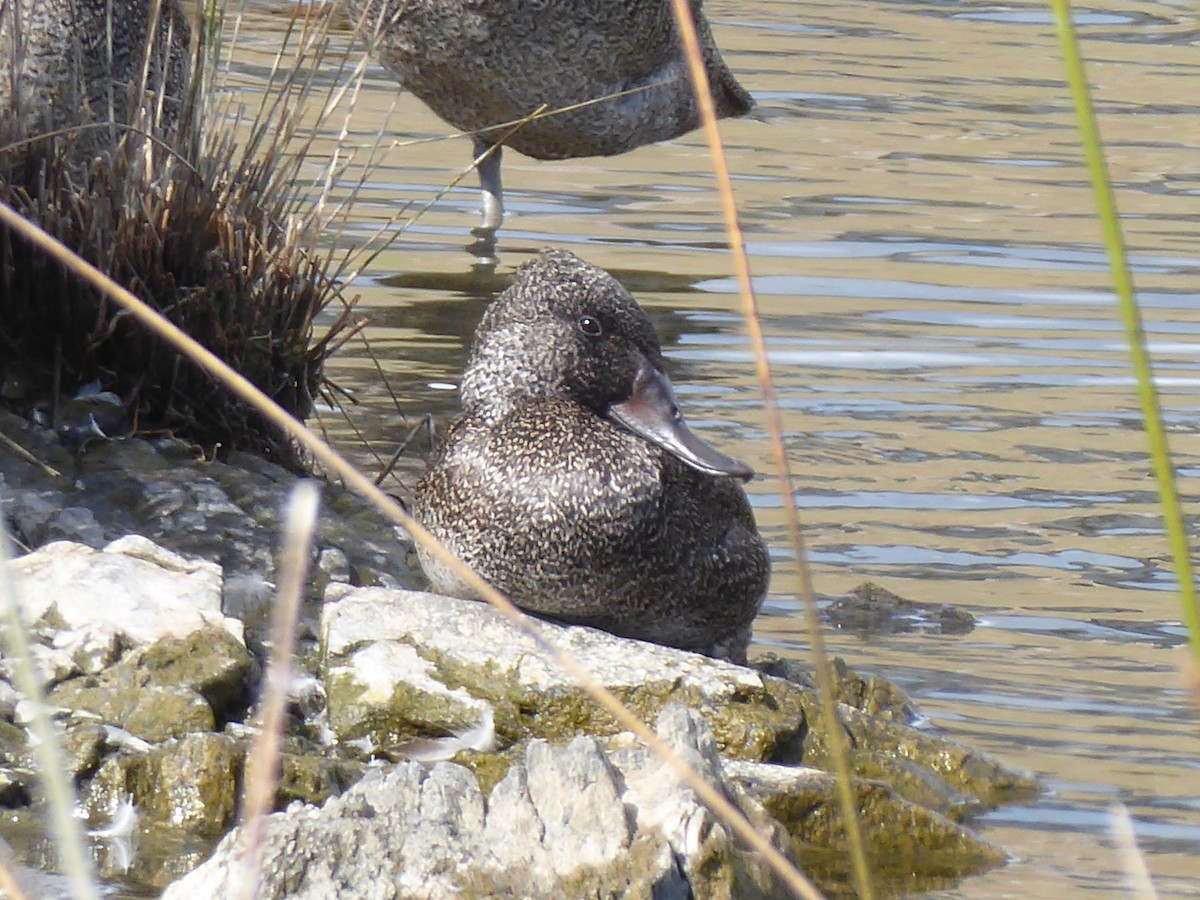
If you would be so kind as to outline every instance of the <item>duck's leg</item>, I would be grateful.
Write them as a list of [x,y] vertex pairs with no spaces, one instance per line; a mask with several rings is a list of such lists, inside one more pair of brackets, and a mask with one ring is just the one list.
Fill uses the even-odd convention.
[[474,138],[474,155],[479,162],[477,167],[482,194],[483,212],[482,222],[476,233],[494,235],[503,222],[504,214],[501,178],[501,146],[495,146],[479,136]]

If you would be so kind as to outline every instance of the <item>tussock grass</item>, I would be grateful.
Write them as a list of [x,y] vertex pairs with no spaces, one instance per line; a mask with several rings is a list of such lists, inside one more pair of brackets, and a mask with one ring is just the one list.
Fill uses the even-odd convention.
[[[323,384],[323,364],[350,326],[350,305],[339,296],[339,279],[351,260],[322,252],[320,241],[334,211],[315,197],[308,153],[312,141],[301,122],[333,115],[337,98],[318,97],[310,71],[298,58],[322,46],[320,27],[288,33],[297,62],[278,66],[267,102],[248,114],[231,107],[231,93],[219,89],[228,46],[219,39],[221,10],[210,6],[193,25],[192,78],[172,83],[155,57],[164,52],[160,42],[148,41],[146,63],[132,68],[145,79],[159,72],[159,83],[110,91],[130,103],[88,110],[59,130],[38,132],[47,121],[62,125],[64,115],[39,116],[11,108],[0,122],[0,199],[132,291],[244,375],[294,417],[307,417]],[[0,347],[10,366],[20,366],[39,384],[60,383],[64,392],[94,381],[137,409],[139,430],[168,430],[206,449],[248,449],[297,469],[304,462],[289,439],[168,344],[135,323],[101,293],[8,229],[0,233]],[[338,311],[319,329],[316,319],[335,300]],[[86,59],[78,65],[91,76]]]

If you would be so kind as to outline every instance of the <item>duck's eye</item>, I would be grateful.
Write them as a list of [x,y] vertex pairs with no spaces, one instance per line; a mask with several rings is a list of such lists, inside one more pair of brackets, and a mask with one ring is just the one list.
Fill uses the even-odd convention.
[[596,318],[589,316],[583,316],[579,321],[579,327],[582,332],[590,337],[599,337],[602,333],[602,328],[600,323]]

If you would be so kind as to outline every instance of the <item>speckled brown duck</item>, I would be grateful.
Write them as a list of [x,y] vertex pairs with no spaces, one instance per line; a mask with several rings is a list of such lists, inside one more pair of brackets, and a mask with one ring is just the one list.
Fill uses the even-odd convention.
[[[498,141],[537,160],[613,155],[681,135],[699,126],[698,111],[677,38],[670,0],[346,0],[348,13],[378,59],[411,91],[454,128],[473,133],[477,158]],[[747,114],[754,103],[724,63],[698,1],[692,0],[691,6],[702,45],[718,117]],[[496,231],[503,219],[499,147],[478,166],[484,204],[483,231]],[[544,106],[551,110],[587,105],[532,121],[509,133],[512,124]]]
[[[594,626],[617,634],[743,661],[751,625],[766,591],[770,563],[741,483],[752,470],[692,434],[678,409],[655,332],[646,314],[614,277],[567,252],[548,250],[520,268],[511,287],[489,306],[477,330],[461,386],[462,415],[450,428],[440,451],[416,489],[413,514],[454,553],[525,610],[562,620]],[[474,596],[459,578],[424,554],[421,560],[435,591],[462,597]]]

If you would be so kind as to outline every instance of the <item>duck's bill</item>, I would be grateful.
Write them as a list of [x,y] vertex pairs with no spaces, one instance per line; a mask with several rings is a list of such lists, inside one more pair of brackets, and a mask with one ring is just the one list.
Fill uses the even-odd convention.
[[639,368],[631,397],[609,407],[609,416],[625,428],[667,451],[688,465],[707,474],[748,479],[754,475],[753,470],[740,461],[721,452],[691,432],[678,408],[669,379],[659,370],[647,362]]

